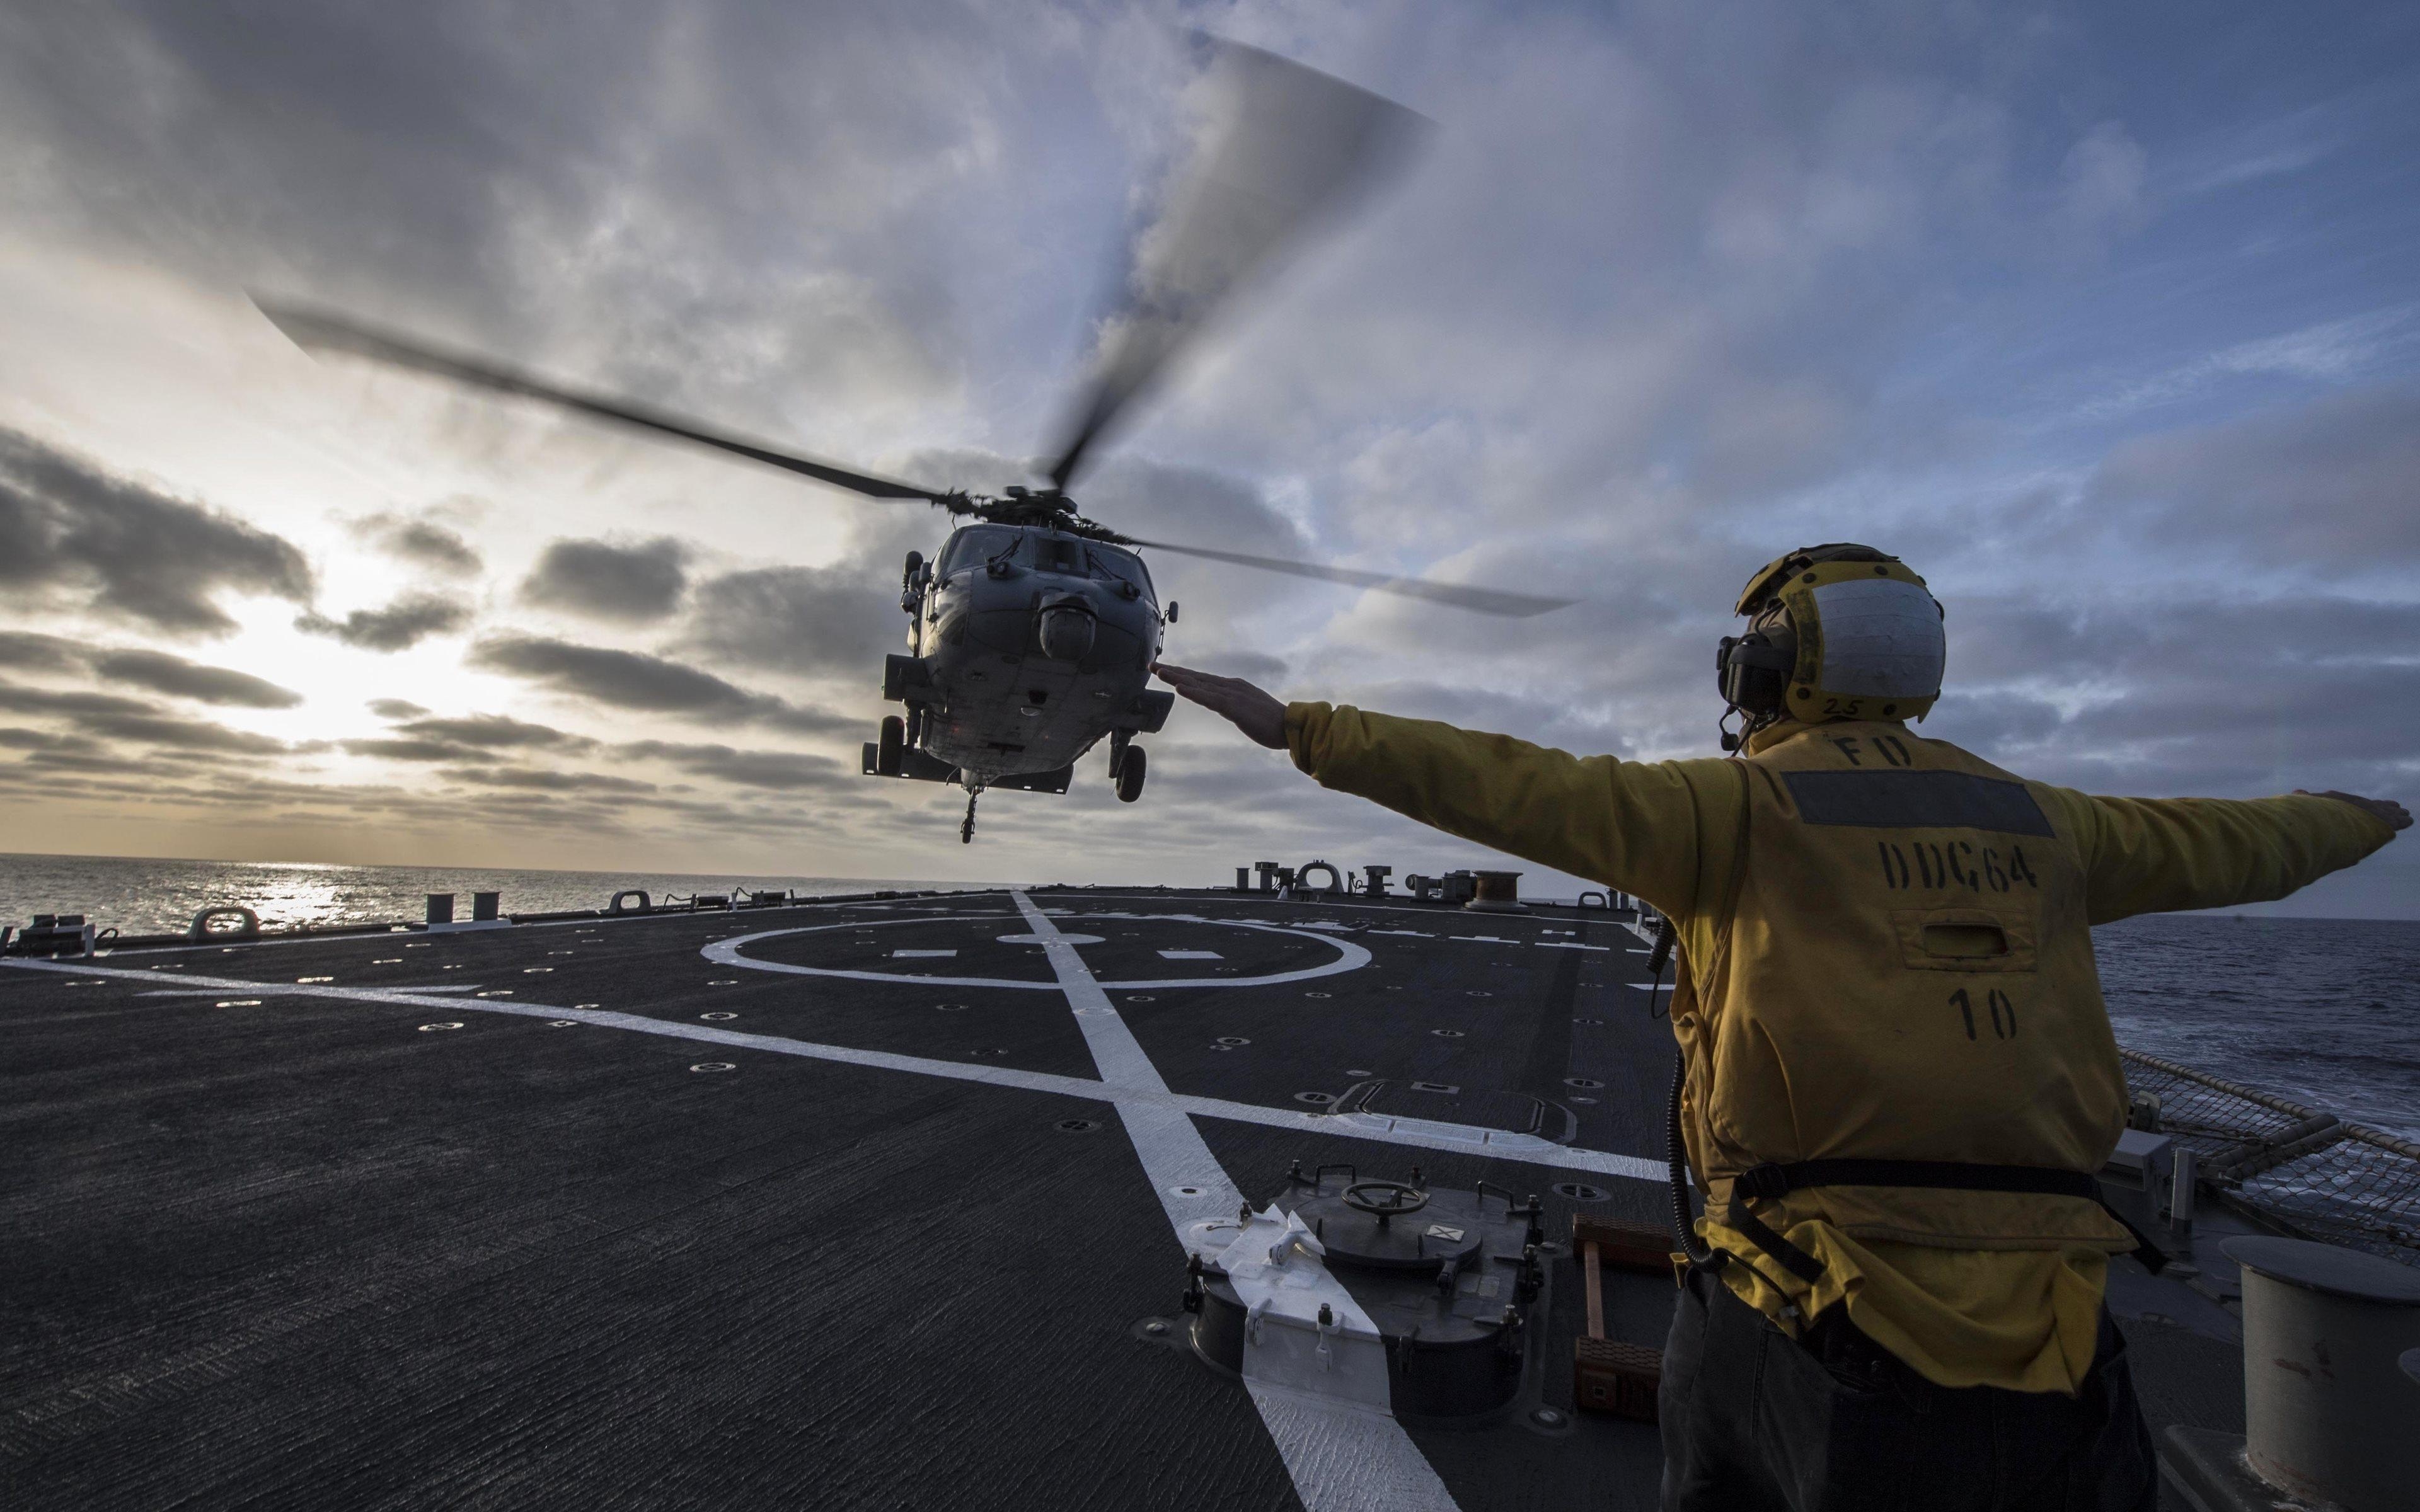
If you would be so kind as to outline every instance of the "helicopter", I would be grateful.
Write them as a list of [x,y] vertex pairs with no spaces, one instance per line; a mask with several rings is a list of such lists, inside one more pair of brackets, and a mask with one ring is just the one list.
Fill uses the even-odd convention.
[[822,462],[639,404],[582,390],[312,306],[254,294],[260,312],[302,348],[350,354],[693,443],[880,500],[928,502],[960,521],[934,557],[908,553],[898,602],[909,620],[908,653],[886,657],[882,693],[905,711],[883,718],[861,755],[864,775],[958,785],[969,795],[961,841],[972,841],[976,799],[988,788],[1065,794],[1077,762],[1106,738],[1109,778],[1121,801],[1141,797],[1148,764],[1134,737],[1162,729],[1175,696],[1147,685],[1180,606],[1161,603],[1140,550],[1164,551],[1412,597],[1481,613],[1525,618],[1567,606],[1570,600],[1131,537],[1081,516],[1068,490],[1108,435],[1235,287],[1403,158],[1424,121],[1403,106],[1273,54],[1196,34],[1213,121],[1154,224],[1135,233],[1122,295],[1105,320],[1094,372],[1042,486],[1005,486],[998,495],[935,489]]

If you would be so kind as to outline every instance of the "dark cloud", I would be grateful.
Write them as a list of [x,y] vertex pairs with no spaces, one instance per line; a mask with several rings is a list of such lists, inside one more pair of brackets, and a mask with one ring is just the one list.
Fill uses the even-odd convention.
[[458,780],[490,786],[550,793],[605,793],[637,795],[656,793],[657,785],[641,780],[586,772],[523,768],[474,769],[450,771],[446,775]]
[[64,719],[87,734],[185,750],[253,755],[287,754],[299,748],[280,740],[207,721],[188,719],[170,715],[151,703],[97,692],[30,687],[0,682],[0,710],[50,715]]
[[201,665],[166,653],[145,650],[123,650],[100,654],[90,665],[102,678],[212,704],[262,708],[291,708],[302,703],[302,695],[249,673],[225,668]]
[[91,465],[17,432],[0,429],[0,588],[24,602],[49,600],[181,635],[225,633],[236,624],[215,602],[225,593],[264,594],[303,603],[311,595],[314,576],[301,551],[283,538],[225,513],[106,474]]
[[650,741],[626,744],[615,748],[615,754],[626,758],[661,760],[688,773],[750,787],[783,791],[829,788],[841,779],[859,774],[828,757],[804,753],[742,749],[716,744],[683,744]]
[[449,762],[481,762],[498,760],[492,753],[465,745],[441,739],[386,738],[346,739],[338,743],[349,754],[397,761],[431,763]]
[[83,642],[40,633],[0,630],[0,662],[27,671],[43,663],[62,662],[82,665],[93,649]]
[[552,541],[519,589],[524,603],[613,622],[639,623],[659,619],[674,611],[686,589],[690,548],[674,538],[660,537],[641,543],[566,539]]
[[328,636],[362,649],[389,653],[404,650],[431,636],[454,631],[468,624],[473,612],[467,605],[433,594],[416,594],[403,596],[381,609],[354,609],[341,621],[333,621],[314,611],[298,617],[295,627],[310,633]]
[[2211,599],[2061,608],[2024,600],[1973,599],[1952,604],[1948,692],[1924,730],[1972,746],[1989,758],[2049,780],[2120,793],[2242,796],[2308,785],[2393,793],[2405,791],[2411,739],[2404,723],[2379,715],[2420,703],[2420,606],[2322,594],[2262,599]]
[[381,718],[398,720],[427,714],[430,712],[423,706],[401,699],[383,698],[370,701],[365,705],[370,711]]
[[485,565],[479,552],[454,530],[431,520],[381,512],[355,522],[354,530],[397,557],[427,568],[465,577],[474,577]]
[[701,582],[695,594],[689,643],[713,658],[734,664],[806,673],[836,671],[878,678],[882,653],[898,648],[904,617],[898,609],[898,563],[890,563],[886,571],[860,561],[827,566],[777,566],[725,574]]
[[854,728],[854,722],[815,709],[803,708],[769,695],[751,692],[696,668],[646,655],[540,638],[504,637],[478,641],[470,655],[471,664],[520,676],[555,690],[613,706],[705,718],[737,718],[813,733],[826,733]]
[[286,754],[295,749],[285,741],[209,722],[155,714],[120,714],[81,716],[76,721],[82,729],[112,738],[190,750],[261,756]]
[[89,752],[99,749],[97,743],[85,737],[36,730],[23,727],[0,727],[0,747],[29,751],[60,752]]
[[498,715],[476,715],[463,717],[425,717],[396,726],[398,733],[431,740],[444,741],[485,749],[550,749],[582,752],[594,748],[598,742],[541,724],[527,722]]
[[196,663],[172,654],[149,649],[115,649],[95,647],[74,640],[31,632],[0,631],[0,662],[29,671],[45,668],[54,672],[80,670],[95,672],[101,679],[214,704],[263,708],[289,708],[302,704],[302,695],[243,671]]
[[146,716],[160,712],[157,706],[147,702],[86,690],[64,690],[33,687],[0,682],[0,709],[22,713],[48,713],[74,719]]
[[2339,571],[2357,571],[2420,556],[2420,508],[2414,505],[2415,480],[2420,480],[2420,390],[2392,386],[2347,392],[2225,424],[2143,438],[2118,446],[2099,468],[2089,492],[2102,506],[2150,506],[2145,525],[2164,538],[2220,542],[2265,561],[2285,560]]

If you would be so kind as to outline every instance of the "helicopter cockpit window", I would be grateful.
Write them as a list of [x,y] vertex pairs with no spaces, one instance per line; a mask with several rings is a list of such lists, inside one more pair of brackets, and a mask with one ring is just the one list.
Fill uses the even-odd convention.
[[1131,583],[1148,596],[1153,594],[1153,584],[1140,558],[1125,550],[1094,543],[1089,549],[1094,576],[1110,578]]
[[943,555],[939,575],[945,578],[968,569],[980,566],[991,558],[1015,548],[1020,532],[1007,527],[976,525],[963,528],[952,537]]
[[1030,537],[1030,565],[1040,571],[1080,576],[1086,574],[1083,543],[1076,539],[1037,533]]

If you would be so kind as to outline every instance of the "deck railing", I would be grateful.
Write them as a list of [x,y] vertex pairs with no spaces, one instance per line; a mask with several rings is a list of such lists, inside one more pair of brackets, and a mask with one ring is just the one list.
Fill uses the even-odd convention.
[[2311,1107],[2136,1051],[2121,1050],[2131,1092],[2138,1099],[2157,1098],[2159,1129],[2196,1151],[2203,1183],[2288,1232],[2374,1253],[2410,1264],[2420,1264],[2420,1142],[2339,1119]]

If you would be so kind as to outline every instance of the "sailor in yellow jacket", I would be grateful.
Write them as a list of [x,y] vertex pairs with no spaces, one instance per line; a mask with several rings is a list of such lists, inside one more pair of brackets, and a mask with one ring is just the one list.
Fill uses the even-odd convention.
[[1644,898],[1677,925],[1681,968],[1670,1012],[1686,1075],[1678,1104],[1688,1164],[1707,1199],[1667,1359],[1663,1396],[1667,1508],[1962,1506],[2149,1509],[2156,1492],[2149,1442],[2102,1298],[2107,1259],[2137,1242],[2096,1202],[2091,1179],[2115,1148],[2128,1099],[2094,964],[2089,927],[2133,915],[2274,900],[2370,854],[2411,822],[2399,805],[2330,793],[2246,801],[2103,798],[2023,779],[1906,728],[1938,699],[1945,658],[1941,609],[1915,572],[1871,548],[1835,544],[1789,553],[1755,575],[1737,607],[1751,622],[1717,656],[1725,701],[1747,720],[1735,757],[1642,764],[1574,756],[1511,738],[1319,703],[1283,705],[1249,684],[1163,665],[1161,677],[1315,778],[1456,835]]

